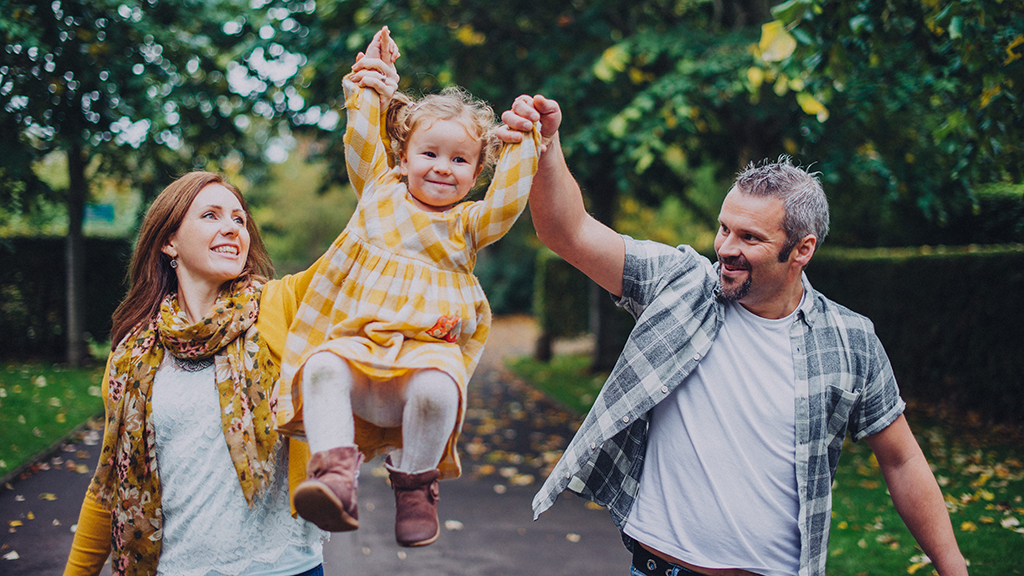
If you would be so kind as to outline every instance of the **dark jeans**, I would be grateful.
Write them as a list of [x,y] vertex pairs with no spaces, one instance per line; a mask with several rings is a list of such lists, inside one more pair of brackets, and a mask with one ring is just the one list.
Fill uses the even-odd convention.
[[295,576],[324,576],[323,565],[321,564],[307,571]]
[[639,542],[633,542],[634,550],[632,564],[630,572],[631,576],[703,576],[703,575],[663,559],[653,554],[641,546]]

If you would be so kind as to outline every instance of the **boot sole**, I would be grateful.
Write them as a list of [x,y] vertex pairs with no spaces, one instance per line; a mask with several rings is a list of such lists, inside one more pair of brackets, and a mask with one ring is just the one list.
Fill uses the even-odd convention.
[[414,542],[410,542],[406,543],[405,542],[397,541],[398,544],[403,547],[420,547],[429,545],[435,542],[439,537],[440,531],[438,530],[431,538],[424,540]]
[[294,494],[294,505],[298,514],[306,520],[314,524],[323,530],[331,532],[344,532],[359,529],[359,520],[345,512],[342,502],[325,485],[313,483],[309,484],[304,483],[297,487]]

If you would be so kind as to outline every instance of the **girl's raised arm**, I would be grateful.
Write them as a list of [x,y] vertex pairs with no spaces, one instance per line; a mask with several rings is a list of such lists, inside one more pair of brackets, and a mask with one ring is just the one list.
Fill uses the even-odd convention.
[[386,148],[385,113],[398,85],[398,75],[393,62],[400,54],[385,27],[376,34],[364,53],[360,53],[351,73],[347,75],[343,81],[346,98],[345,103],[347,122],[344,139],[345,145],[346,165],[350,181],[357,196],[361,196],[367,182],[388,172],[390,168]]
[[504,144],[489,187],[484,200],[477,203],[467,211],[467,226],[474,239],[475,248],[479,249],[498,240],[510,229],[527,205],[533,177],[537,173],[540,139],[539,130],[535,127],[531,132],[523,134],[523,141],[515,144]]

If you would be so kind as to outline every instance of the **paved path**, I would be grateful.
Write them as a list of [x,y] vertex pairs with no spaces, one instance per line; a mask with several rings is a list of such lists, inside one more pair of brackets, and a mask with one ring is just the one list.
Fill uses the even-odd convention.
[[[335,534],[325,548],[325,573],[331,575],[407,574],[412,575],[491,576],[544,574],[558,576],[616,576],[628,573],[629,557],[606,511],[589,507],[583,499],[565,494],[538,521],[532,522],[531,499],[578,424],[578,419],[510,374],[501,363],[506,356],[531,354],[536,331],[533,321],[523,316],[496,319],[481,365],[470,385],[467,416],[460,444],[464,473],[461,479],[442,482],[439,516],[444,526],[438,542],[418,550],[397,547],[393,537],[394,499],[378,459],[362,465],[359,496],[361,528],[353,533]],[[72,540],[71,526],[77,521],[77,513],[98,454],[96,431],[86,431],[41,468],[0,489],[0,576],[60,575]],[[81,464],[88,465],[88,473],[79,473]]]

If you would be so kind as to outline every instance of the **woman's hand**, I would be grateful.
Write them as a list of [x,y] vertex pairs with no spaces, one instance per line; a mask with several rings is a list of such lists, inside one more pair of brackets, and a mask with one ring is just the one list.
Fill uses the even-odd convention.
[[388,28],[386,26],[377,32],[364,53],[360,52],[355,63],[352,67],[351,80],[361,87],[374,89],[380,96],[382,110],[387,107],[398,87],[399,77],[394,63],[400,56],[400,52],[396,44],[391,40]]

